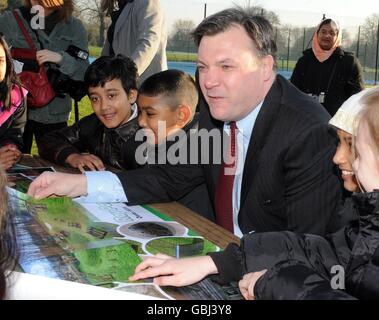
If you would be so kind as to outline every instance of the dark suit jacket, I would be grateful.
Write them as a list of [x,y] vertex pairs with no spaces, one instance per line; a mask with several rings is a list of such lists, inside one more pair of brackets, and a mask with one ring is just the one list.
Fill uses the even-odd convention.
[[[341,194],[341,186],[332,161],[336,146],[336,135],[328,125],[329,115],[322,106],[306,95],[302,93],[279,74],[265,99],[254,126],[245,162],[243,176],[239,217],[239,226],[244,234],[253,230],[258,231],[290,230],[305,233],[326,234],[330,223],[336,211]],[[196,165],[156,166],[150,170],[125,172],[118,174],[128,197],[129,204],[137,204],[175,200],[181,197],[195,187],[205,181],[208,188],[210,197],[214,200],[215,190],[221,165],[212,163],[212,156],[209,165]],[[223,124],[211,118],[206,108],[202,113],[199,123],[199,128],[222,130]]]

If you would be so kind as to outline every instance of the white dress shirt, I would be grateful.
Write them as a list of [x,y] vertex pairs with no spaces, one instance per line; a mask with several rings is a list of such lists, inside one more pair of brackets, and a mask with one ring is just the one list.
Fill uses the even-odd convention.
[[[242,232],[239,227],[238,222],[238,215],[240,207],[241,191],[244,165],[252,133],[255,123],[257,117],[263,103],[263,101],[255,108],[244,118],[235,122],[238,130],[237,137],[237,148],[238,152],[237,159],[237,166],[234,180],[233,189],[233,193],[232,197],[233,201],[233,220],[234,234],[239,237],[243,236]],[[224,123],[224,130],[229,136],[230,132],[230,127],[228,123]]]

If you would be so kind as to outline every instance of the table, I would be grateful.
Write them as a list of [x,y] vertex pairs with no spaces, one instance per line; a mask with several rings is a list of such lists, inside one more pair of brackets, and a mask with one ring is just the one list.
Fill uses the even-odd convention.
[[[191,229],[223,249],[231,242],[240,243],[240,239],[228,231],[207,219],[201,216],[180,204],[176,202],[172,202],[168,203],[163,203],[149,204],[149,206],[156,210],[165,214],[179,223],[180,223]],[[58,172],[75,173],[80,173],[80,171],[76,169],[60,166],[52,163],[37,156],[33,156],[24,154],[20,160],[20,164],[32,167],[54,167]]]

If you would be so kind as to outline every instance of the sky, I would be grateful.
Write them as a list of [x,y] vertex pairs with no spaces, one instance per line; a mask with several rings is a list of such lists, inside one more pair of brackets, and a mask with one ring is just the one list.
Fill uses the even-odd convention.
[[250,2],[250,4],[264,7],[265,9],[274,11],[279,15],[282,24],[290,24],[300,26],[316,26],[325,12],[327,18],[334,18],[338,19],[342,27],[355,27],[363,23],[366,17],[374,13],[379,14],[379,0],[279,0],[183,0],[160,0],[165,12],[169,31],[176,19],[191,19],[197,24],[204,18],[204,4],[207,3],[207,16],[216,12],[232,6],[236,4],[244,6]]

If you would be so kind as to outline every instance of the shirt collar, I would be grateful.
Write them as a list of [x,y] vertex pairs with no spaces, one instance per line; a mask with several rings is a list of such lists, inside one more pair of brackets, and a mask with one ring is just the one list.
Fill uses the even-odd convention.
[[127,122],[131,121],[132,120],[138,116],[138,109],[136,103],[134,103],[131,107],[132,113],[130,117]]
[[237,128],[242,132],[245,139],[250,139],[256,119],[261,108],[263,103],[263,101],[255,107],[247,116],[240,120],[236,122]]
[[[237,127],[239,132],[242,132],[244,139],[248,139],[246,140],[249,141],[258,115],[263,104],[264,100],[256,106],[249,114],[242,119],[237,121],[236,122]],[[230,128],[229,123],[225,123],[224,126],[224,131],[228,132],[229,134]]]

